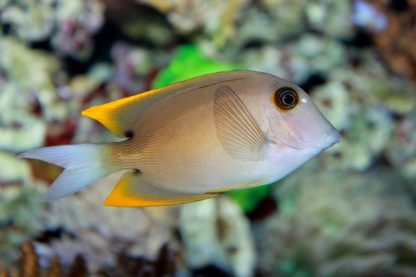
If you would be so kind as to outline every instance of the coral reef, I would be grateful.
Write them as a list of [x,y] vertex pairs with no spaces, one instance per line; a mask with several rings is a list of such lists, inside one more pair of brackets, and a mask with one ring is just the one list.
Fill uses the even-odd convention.
[[[416,180],[416,150],[414,146],[416,142],[416,114],[414,110],[407,116],[400,120],[396,127],[391,141],[386,150],[386,154],[388,159],[392,164],[402,175],[410,180]],[[412,191],[416,194],[416,186],[413,186]]]
[[410,78],[416,83],[416,51],[412,44],[412,37],[416,31],[416,24],[414,19],[416,15],[416,1],[411,0],[407,1],[381,1],[367,0],[369,1],[362,1],[371,5],[380,13],[384,15],[388,24],[381,30],[374,32],[374,39],[376,47],[381,55],[387,62],[390,68],[398,73]]
[[184,242],[187,264],[192,269],[202,268],[211,264],[215,265],[222,269],[231,273],[236,276],[252,276],[255,260],[253,244],[250,234],[249,224],[238,206],[230,200],[224,197],[217,199],[212,199],[183,206],[181,210],[180,223],[180,231]]
[[259,271],[269,276],[335,276],[340,274],[349,276],[392,275],[413,276],[416,272],[414,262],[416,258],[416,213],[408,196],[400,185],[401,180],[394,172],[384,169],[364,175],[352,174],[351,172],[321,173],[318,163],[312,163],[285,180],[277,193],[280,200],[280,214],[270,218],[254,227],[254,232],[259,250]]
[[[36,0],[24,1],[0,0],[0,204],[0,275],[16,275],[85,276],[89,274],[107,276],[171,276],[175,274],[206,276],[217,274],[243,276],[259,275],[266,276],[415,275],[415,254],[416,144],[415,85],[416,75],[414,38],[416,0],[386,1],[362,0],[349,1],[307,0],[160,1],[148,0],[117,1],[113,0]],[[323,113],[343,134],[342,142],[278,185],[228,194],[219,199],[172,208],[122,209],[103,207],[101,203],[118,177],[113,176],[78,194],[52,203],[40,203],[40,196],[61,170],[43,163],[18,160],[16,154],[36,147],[76,143],[113,141],[117,140],[98,124],[79,115],[82,109],[150,89],[168,85],[197,75],[236,68],[244,68],[272,73],[297,83],[311,95]],[[32,241],[23,246],[23,259],[19,254],[23,241]]]
[[[54,78],[59,72],[59,61],[55,58],[47,54],[40,51],[33,51],[17,40],[1,36],[0,45],[2,52],[0,56],[0,76],[2,76],[0,84],[2,93],[0,95],[0,109],[5,112],[0,114],[1,129],[2,135],[0,139],[0,148],[9,151],[18,152],[41,146],[46,132],[46,125],[44,121],[40,120],[38,114],[31,112],[35,110],[49,120],[62,120],[68,116],[68,107],[57,101],[58,98],[54,90]],[[33,64],[33,66],[26,66],[29,64]],[[16,129],[14,126],[20,126]]]
[[0,181],[0,264],[9,262],[15,259],[17,254],[16,246],[19,245],[29,237],[34,236],[44,228],[39,224],[38,219],[41,213],[41,209],[40,194],[43,188],[40,183],[27,184],[25,185],[12,184],[8,186],[3,185],[3,180]]
[[[82,255],[77,255],[69,265],[63,265],[58,255],[52,258],[48,267],[42,266],[40,260],[41,256],[37,252],[36,246],[30,242],[25,242],[21,248],[21,254],[18,262],[8,268],[2,268],[0,264],[0,276],[20,276],[24,277],[39,276],[61,277],[62,276],[75,276],[79,277],[86,276],[90,276],[91,272],[89,269],[89,265]],[[123,253],[118,254],[117,258],[117,262],[113,267],[101,268],[97,274],[99,276],[167,276],[165,277],[176,276],[176,252],[166,244],[159,249],[157,257],[153,260],[146,259],[138,256],[134,257],[128,256]]]
[[[366,170],[385,153],[385,149],[390,145],[396,120],[391,115],[404,116],[412,112],[416,104],[416,95],[411,92],[415,89],[412,85],[400,83],[393,78],[388,76],[382,65],[367,56],[363,56],[364,65],[355,71],[340,69],[333,72],[331,78],[326,84],[316,87],[313,91],[313,98],[326,116],[333,122],[335,126],[344,132],[343,143],[330,150],[334,155],[332,163],[344,168],[350,168],[356,170]],[[369,68],[373,69],[370,74]]]
[[174,210],[167,208],[157,208],[157,216],[150,211],[139,209],[120,209],[102,206],[103,201],[112,188],[114,183],[120,178],[119,174],[107,178],[81,193],[76,197],[56,201],[48,205],[47,210],[42,213],[38,221],[47,231],[58,232],[58,238],[52,238],[36,245],[46,259],[51,259],[53,255],[58,255],[63,264],[69,264],[78,254],[82,254],[89,265],[90,271],[95,272],[104,264],[110,266],[116,263],[116,254],[122,252],[130,256],[142,255],[149,258],[154,257],[163,243],[170,240],[172,226],[175,216]]
[[222,46],[228,40],[236,35],[236,24],[237,20],[241,19],[242,14],[241,12],[248,2],[247,0],[235,0],[223,2],[219,2],[214,0],[206,1],[202,0],[190,1],[172,1],[137,0],[137,1],[151,6],[163,13],[166,13],[168,19],[175,28],[176,31],[180,33],[189,33],[200,29],[213,40],[214,44],[220,45]]
[[47,0],[37,1],[32,0],[28,1],[7,1],[0,6],[0,10],[2,17],[1,23],[8,25],[10,32],[14,34],[22,40],[33,41],[42,41],[51,38],[52,45],[59,54],[67,55],[81,59],[85,59],[90,55],[93,48],[93,41],[92,37],[99,29],[103,23],[103,18],[104,8],[101,1],[93,0],[82,1],[82,0],[67,1],[59,0]]

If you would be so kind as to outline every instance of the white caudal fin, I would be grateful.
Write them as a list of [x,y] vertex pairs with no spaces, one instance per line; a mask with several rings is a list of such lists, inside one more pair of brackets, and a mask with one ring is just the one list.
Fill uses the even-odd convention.
[[114,172],[105,170],[102,157],[105,157],[105,151],[106,145],[102,144],[80,144],[76,145],[57,146],[34,149],[19,155],[20,158],[35,159],[40,160],[57,165],[65,169],[57,179],[56,179],[43,198],[44,201],[51,201],[68,195],[76,192],[94,183],[100,179]]

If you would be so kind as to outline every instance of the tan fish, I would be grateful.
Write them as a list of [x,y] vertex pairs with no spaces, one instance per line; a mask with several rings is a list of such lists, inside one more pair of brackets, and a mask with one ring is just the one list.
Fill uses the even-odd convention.
[[116,135],[127,139],[121,142],[59,146],[42,148],[29,151],[19,156],[25,158],[42,160],[66,168],[47,192],[44,199],[49,201],[74,193],[108,175],[121,170],[126,171],[104,203],[110,206],[153,206],[178,204],[210,198],[224,191],[247,188],[272,183],[284,177],[313,157],[340,140],[340,135],[332,125],[326,120],[306,93],[296,85],[270,74],[251,71],[230,71],[210,74],[87,109],[82,114],[98,121]]

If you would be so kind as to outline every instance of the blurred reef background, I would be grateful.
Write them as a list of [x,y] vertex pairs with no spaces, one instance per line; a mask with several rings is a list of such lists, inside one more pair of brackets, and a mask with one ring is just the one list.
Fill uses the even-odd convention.
[[[410,0],[255,0],[0,0],[0,276],[319,276],[416,276],[416,0]],[[275,185],[225,195],[216,199],[172,207],[133,209],[104,207],[101,203],[111,189],[112,176],[76,195],[51,203],[40,203],[40,196],[61,170],[40,162],[30,162],[18,159],[15,154],[37,147],[75,143],[108,141],[115,139],[97,123],[80,116],[80,111],[88,107],[206,73],[238,68],[269,72],[299,84],[312,96],[325,115],[343,134],[342,142],[308,163],[295,173]]]

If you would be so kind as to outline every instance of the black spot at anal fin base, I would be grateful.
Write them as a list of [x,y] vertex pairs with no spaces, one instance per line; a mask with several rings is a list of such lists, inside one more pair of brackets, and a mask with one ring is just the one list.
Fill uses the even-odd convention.
[[128,138],[130,139],[134,137],[134,132],[132,130],[129,130],[125,131],[124,135]]

